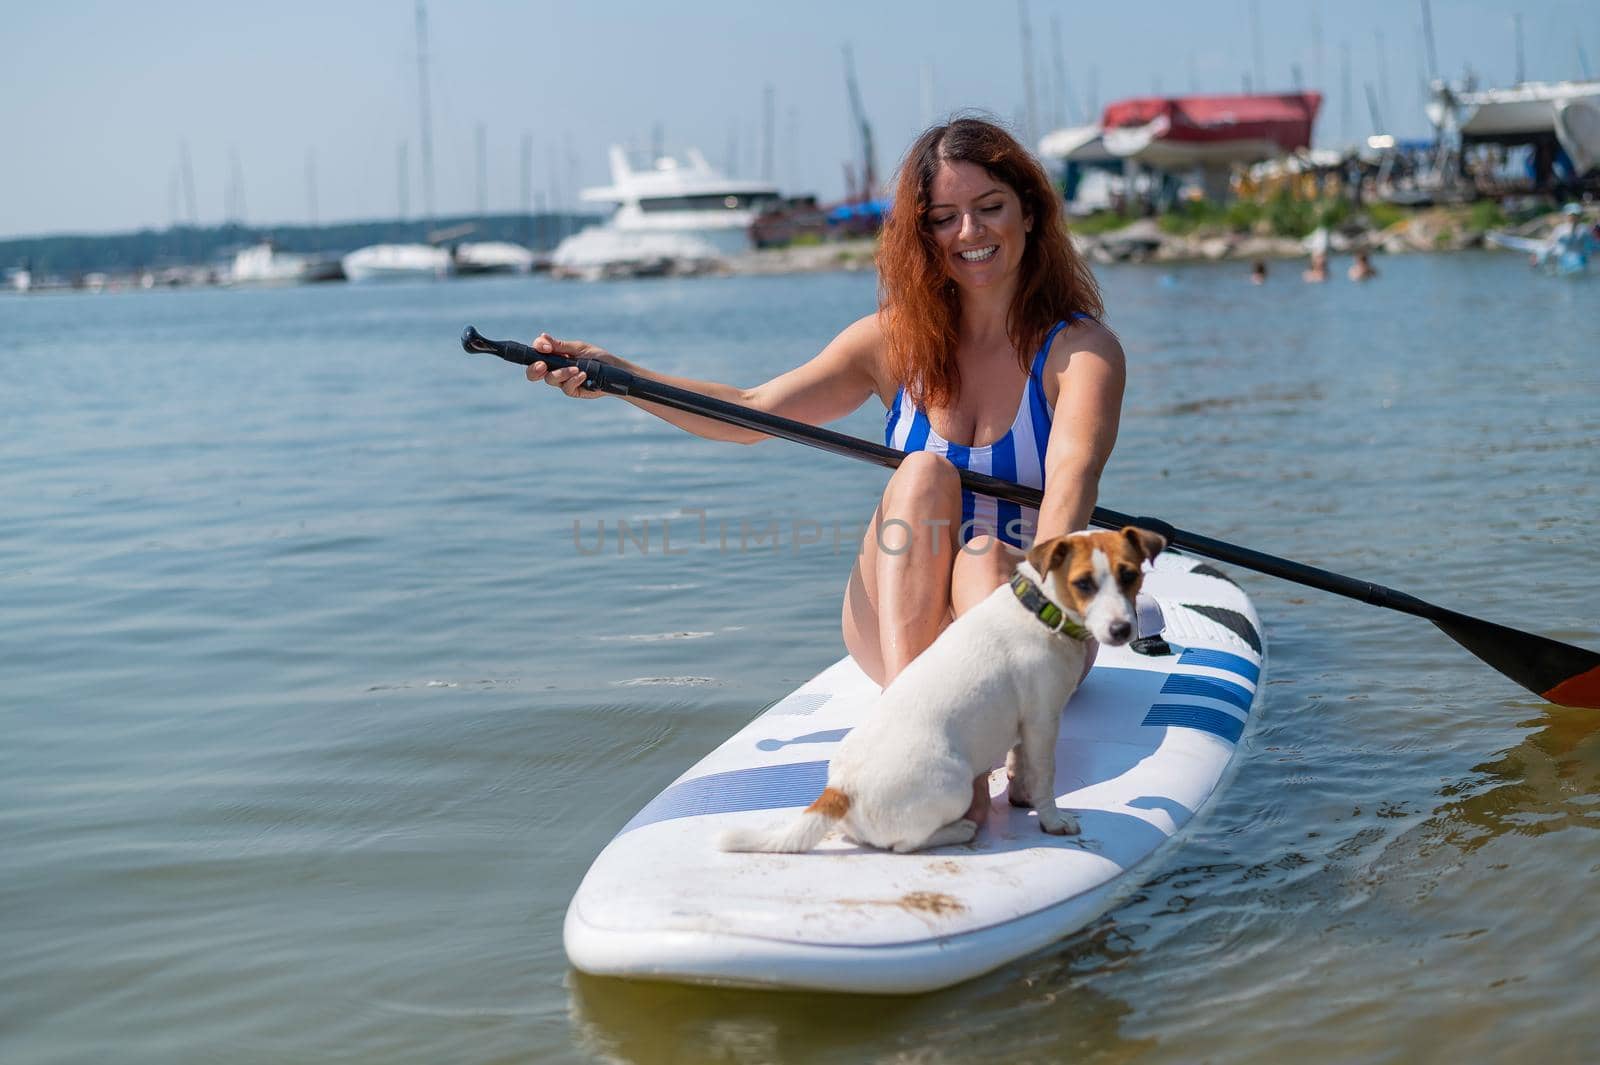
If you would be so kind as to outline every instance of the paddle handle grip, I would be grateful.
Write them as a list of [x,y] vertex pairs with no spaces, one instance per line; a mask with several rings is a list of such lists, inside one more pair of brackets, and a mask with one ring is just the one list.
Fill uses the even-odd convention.
[[619,395],[627,395],[632,375],[594,359],[573,359],[554,353],[540,353],[530,346],[516,341],[496,341],[484,337],[470,324],[462,331],[461,340],[463,351],[473,354],[492,354],[506,361],[526,366],[541,362],[551,369],[576,367],[587,375],[583,387],[589,390],[600,390]]

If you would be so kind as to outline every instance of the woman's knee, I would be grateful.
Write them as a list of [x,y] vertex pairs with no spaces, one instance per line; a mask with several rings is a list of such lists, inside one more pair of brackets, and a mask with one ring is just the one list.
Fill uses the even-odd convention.
[[891,477],[884,494],[885,501],[896,511],[945,512],[959,509],[961,488],[959,471],[945,456],[931,452],[918,451],[908,455]]

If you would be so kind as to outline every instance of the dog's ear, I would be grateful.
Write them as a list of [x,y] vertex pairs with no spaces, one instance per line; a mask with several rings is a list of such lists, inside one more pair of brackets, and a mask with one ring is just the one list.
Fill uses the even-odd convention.
[[1133,526],[1122,527],[1121,533],[1144,559],[1153,561],[1167,545],[1167,539],[1154,532]]
[[1026,556],[1029,563],[1037,570],[1041,577],[1047,576],[1051,571],[1059,566],[1066,557],[1070,549],[1070,545],[1066,536],[1061,536],[1035,544],[1031,547]]

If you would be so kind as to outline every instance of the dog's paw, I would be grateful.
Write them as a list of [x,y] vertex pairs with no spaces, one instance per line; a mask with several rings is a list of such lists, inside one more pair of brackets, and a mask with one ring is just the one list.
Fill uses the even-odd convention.
[[1055,836],[1077,835],[1080,831],[1080,825],[1073,814],[1057,811],[1054,817],[1046,816],[1041,810],[1039,819],[1041,831]]

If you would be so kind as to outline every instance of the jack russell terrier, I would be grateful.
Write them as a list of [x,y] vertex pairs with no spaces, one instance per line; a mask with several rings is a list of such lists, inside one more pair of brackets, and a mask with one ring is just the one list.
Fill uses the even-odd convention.
[[844,739],[830,764],[827,787],[796,822],[773,830],[729,831],[718,841],[722,850],[796,853],[809,850],[837,826],[853,840],[902,853],[972,841],[979,825],[963,816],[972,802],[974,778],[989,772],[1005,756],[1013,774],[1012,802],[1033,804],[1042,831],[1055,835],[1076,834],[1077,820],[1054,803],[1055,751],[1062,710],[1083,675],[1089,636],[1110,647],[1126,644],[1137,635],[1136,595],[1142,582],[1142,565],[1167,546],[1164,537],[1129,525],[1118,531],[1081,531],[1034,545],[1011,579],[954,622],[884,689],[873,712]]

